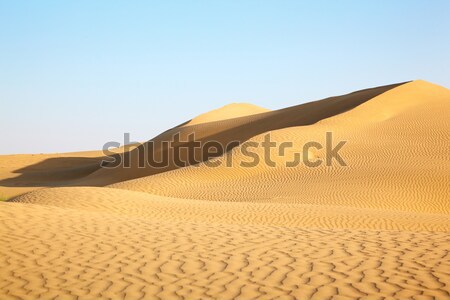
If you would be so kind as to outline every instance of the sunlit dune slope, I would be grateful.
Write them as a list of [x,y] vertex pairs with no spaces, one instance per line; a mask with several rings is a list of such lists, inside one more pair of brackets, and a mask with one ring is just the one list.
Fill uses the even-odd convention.
[[223,120],[236,118],[241,117],[248,116],[265,112],[268,112],[269,110],[252,104],[242,103],[233,103],[200,115],[194,118],[183,126],[190,126],[205,123]]
[[[139,179],[117,183],[112,187],[146,192],[170,197],[225,201],[283,202],[319,205],[328,205],[436,213],[450,213],[450,171],[449,147],[450,143],[450,90],[422,81],[414,81],[394,88],[344,113],[320,120],[317,124],[280,129],[269,132],[273,141],[293,141],[295,151],[302,151],[301,146],[310,140],[324,144],[324,150],[311,149],[308,158],[312,161],[325,160],[326,132],[332,132],[334,146],[340,141],[347,141],[339,153],[348,166],[341,166],[334,159],[331,168],[324,163],[317,167],[307,167],[303,163],[294,168],[285,168],[285,162],[293,159],[293,154],[278,155],[278,150],[272,150],[271,159],[276,162],[276,167],[271,167],[263,162],[264,155],[262,147],[253,148],[262,160],[254,167],[239,167],[240,162],[249,160],[242,152],[242,147],[237,147],[227,156],[216,159],[222,164],[217,167],[208,167],[205,163]],[[251,138],[252,142],[263,142],[265,133]]]

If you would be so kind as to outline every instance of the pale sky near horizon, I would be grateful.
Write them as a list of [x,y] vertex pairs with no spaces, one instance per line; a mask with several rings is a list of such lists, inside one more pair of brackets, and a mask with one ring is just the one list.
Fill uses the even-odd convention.
[[232,102],[246,102],[272,109],[285,107],[370,87],[416,79],[422,79],[450,88],[450,1],[181,1],[3,1],[0,6],[0,133],[2,138],[0,154],[62,152],[100,149],[108,141],[122,142],[124,132],[130,132],[132,140],[145,141],[165,130],[200,114]]

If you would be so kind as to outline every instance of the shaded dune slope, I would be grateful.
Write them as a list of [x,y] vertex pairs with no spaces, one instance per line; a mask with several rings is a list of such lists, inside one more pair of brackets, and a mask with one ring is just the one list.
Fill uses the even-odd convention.
[[64,186],[69,184],[74,180],[84,177],[98,169],[103,156],[102,151],[90,151],[86,152],[45,154],[38,154],[30,155],[26,154],[12,155],[0,155],[0,196],[11,197],[32,190],[43,187],[60,186]]
[[[44,154],[30,154],[0,155],[0,196],[7,197],[11,197],[19,195],[29,191],[45,187],[66,186],[73,184],[73,181],[83,178],[99,169],[100,163],[105,159],[103,151],[84,151],[82,152],[56,153]],[[129,145],[126,147],[121,147],[110,150],[116,153],[122,153],[134,149],[137,145]]]

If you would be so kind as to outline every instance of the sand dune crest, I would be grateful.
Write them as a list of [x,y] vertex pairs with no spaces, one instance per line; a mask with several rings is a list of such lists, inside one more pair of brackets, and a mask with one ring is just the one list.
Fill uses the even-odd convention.
[[224,106],[215,110],[202,114],[194,118],[183,126],[188,126],[217,121],[236,118],[257,114],[270,111],[269,110],[255,105],[244,103],[233,103]]

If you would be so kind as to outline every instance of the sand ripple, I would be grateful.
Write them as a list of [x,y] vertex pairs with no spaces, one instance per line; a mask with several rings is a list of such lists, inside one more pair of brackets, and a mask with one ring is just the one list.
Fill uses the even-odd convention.
[[450,256],[449,251],[450,237],[448,233],[341,229],[310,229],[257,225],[212,224],[155,220],[100,212],[91,212],[59,207],[18,203],[2,203],[0,211],[1,228],[0,265],[0,299],[75,299],[79,297],[86,299],[313,299],[350,299],[361,298],[380,299],[384,297],[399,299],[445,299],[450,297]]

